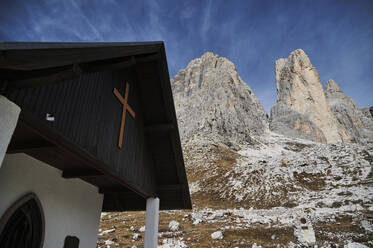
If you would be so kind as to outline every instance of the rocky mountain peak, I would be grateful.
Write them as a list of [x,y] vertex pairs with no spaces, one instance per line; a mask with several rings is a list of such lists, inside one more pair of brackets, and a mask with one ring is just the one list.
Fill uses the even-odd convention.
[[293,137],[309,139],[313,141],[325,143],[346,142],[350,141],[350,137],[344,128],[340,127],[329,106],[327,101],[317,72],[311,63],[310,60],[303,50],[297,49],[290,54],[288,58],[282,58],[276,61],[275,66],[275,74],[277,90],[277,100],[275,105],[271,110],[271,121],[270,126],[273,131]]
[[[190,61],[186,69],[180,70],[176,76],[174,77],[173,82],[177,81],[177,77],[181,77],[185,76],[186,80],[185,83],[181,86],[185,92],[189,92],[194,89],[198,89],[211,87],[222,86],[227,82],[223,80],[222,81],[208,80],[208,77],[214,76],[214,74],[224,74],[225,72],[230,73],[237,74],[236,68],[233,63],[225,58],[221,57],[210,52],[207,52],[199,58],[194,59]],[[177,82],[173,86],[175,90],[178,88]],[[198,78],[195,77],[198,76]]]
[[289,105],[290,105],[292,100],[296,101],[298,99],[293,99],[295,95],[299,93],[298,100],[303,96],[305,101],[312,101],[316,100],[311,96],[313,95],[322,93],[323,95],[322,86],[319,80],[319,76],[316,70],[311,63],[308,57],[302,49],[297,49],[290,54],[288,58],[281,58],[275,61],[275,74],[277,90],[278,93],[277,98],[277,102],[283,101]]
[[281,58],[277,60],[276,60],[275,64],[276,74],[275,72],[276,78],[276,82],[277,88],[279,91],[279,87],[278,82],[281,82],[281,75],[283,78],[287,74],[298,72],[301,72],[307,70],[311,70],[316,75],[312,75],[319,79],[319,77],[317,73],[317,71],[311,69],[314,69],[312,64],[306,53],[301,49],[297,49],[290,54],[288,58]]
[[263,107],[250,88],[238,75],[235,65],[227,59],[216,54],[208,52],[190,62],[186,68],[179,71],[171,81],[182,140],[186,141],[195,136],[201,136],[211,138],[227,144],[234,143],[238,144],[249,143],[254,143],[253,136],[259,136],[267,131],[269,126],[272,131],[294,138],[300,138],[323,143],[352,142],[365,142],[373,139],[373,123],[369,109],[361,111],[354,102],[347,96],[343,92],[336,82],[331,79],[327,83],[324,91],[317,72],[306,53],[301,48],[290,53],[289,58],[280,58],[275,63],[275,73],[277,92],[277,100],[275,105],[271,110],[270,122]]
[[231,70],[236,70],[235,66],[232,62],[225,58],[218,55],[216,55],[211,52],[206,52],[199,58],[194,59],[190,61],[187,67],[188,68],[192,67],[196,67],[204,65],[205,67],[216,68],[223,68]]
[[356,104],[347,96],[343,92],[338,85],[334,80],[330,79],[326,84],[325,91],[325,95],[329,104],[332,110],[335,105],[347,104],[351,106],[348,106],[355,110],[359,110]]
[[325,94],[329,105],[340,126],[347,130],[350,136],[354,142],[364,143],[370,140],[373,140],[373,121],[364,114],[352,100],[352,99],[345,95],[335,81],[329,80],[326,85]]
[[196,135],[201,135],[218,139],[226,143],[232,143],[253,142],[252,136],[259,135],[268,130],[268,117],[263,107],[250,88],[239,76],[233,63],[227,59],[209,52],[200,57],[191,61],[185,69],[179,71],[171,81],[176,109],[179,122],[181,136],[184,141],[189,138]]
[[326,86],[326,93],[331,93],[329,94],[336,93],[343,93],[339,86],[337,84],[333,79],[331,79],[327,81]]

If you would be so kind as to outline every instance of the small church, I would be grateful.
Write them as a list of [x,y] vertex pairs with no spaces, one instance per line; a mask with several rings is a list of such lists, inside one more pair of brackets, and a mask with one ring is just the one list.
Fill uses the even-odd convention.
[[0,46],[0,248],[92,248],[97,246],[97,236],[101,212],[110,211],[146,211],[145,248],[156,248],[158,241],[158,210],[192,209],[170,82],[165,50],[163,42],[122,43],[24,43],[2,42]]

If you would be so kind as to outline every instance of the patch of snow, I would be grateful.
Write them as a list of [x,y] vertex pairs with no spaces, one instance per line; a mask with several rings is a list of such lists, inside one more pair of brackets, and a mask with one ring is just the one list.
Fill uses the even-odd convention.
[[135,233],[132,238],[132,239],[136,241],[140,239],[142,237],[139,233]]
[[169,239],[165,239],[162,241],[162,245],[158,246],[158,248],[188,248],[188,247],[182,240],[178,240],[173,238]]
[[364,229],[369,232],[373,232],[373,228],[372,224],[368,221],[367,220],[363,220],[362,222],[361,220],[361,224]]
[[115,243],[114,242],[110,240],[108,240],[104,241],[105,246],[106,245],[110,245]]
[[114,227],[111,229],[109,229],[104,231],[103,230],[101,234],[105,234],[112,233],[116,231],[116,228]]
[[170,231],[178,231],[180,227],[180,226],[179,222],[173,220],[169,223],[169,227],[168,225]]
[[222,232],[221,231],[217,231],[211,234],[211,238],[215,240],[222,240],[224,237]]
[[369,247],[362,244],[354,242],[349,242],[348,244],[343,247],[346,248],[367,248]]
[[263,246],[257,245],[255,242],[252,246],[252,248],[261,248]]
[[193,212],[192,215],[193,225],[197,225],[203,222],[203,213],[199,212]]
[[192,194],[197,192],[201,189],[200,188],[198,184],[198,182],[193,182],[189,183],[189,188],[190,194]]

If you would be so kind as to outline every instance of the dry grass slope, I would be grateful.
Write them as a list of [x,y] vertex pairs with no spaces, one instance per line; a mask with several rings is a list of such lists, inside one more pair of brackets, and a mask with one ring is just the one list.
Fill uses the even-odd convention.
[[[179,246],[161,246],[164,247],[252,247],[254,243],[266,247],[288,247],[296,244],[293,225],[294,216],[305,213],[313,224],[318,247],[334,244],[342,246],[350,242],[357,242],[373,248],[373,169],[373,147],[369,146],[363,147],[355,144],[341,145],[327,145],[275,136],[271,136],[258,147],[245,147],[238,149],[198,139],[183,145],[187,173],[192,197],[193,211],[162,211],[160,215],[159,235],[159,246],[164,242],[168,243],[173,240],[179,242]],[[145,216],[144,212],[130,212],[128,213],[108,213],[102,217],[98,244],[100,248],[129,247],[143,247],[143,232],[138,231],[144,224]],[[180,230],[172,232],[167,228],[171,220],[180,222]],[[223,240],[212,240],[211,233],[221,230],[224,236]],[[135,233],[142,235],[138,240],[132,239]],[[136,230],[129,230],[132,225]],[[109,234],[104,232],[113,229]]]

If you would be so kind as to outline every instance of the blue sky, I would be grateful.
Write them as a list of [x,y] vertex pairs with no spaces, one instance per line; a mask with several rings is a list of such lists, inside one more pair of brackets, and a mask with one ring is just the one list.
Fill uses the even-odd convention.
[[241,77],[253,90],[268,112],[275,102],[276,94],[274,71],[274,63],[277,58],[288,57],[291,51],[300,48],[306,52],[319,73],[323,85],[330,77],[337,82],[345,93],[349,96],[361,107],[373,106],[373,1],[367,0],[334,1],[328,0],[313,1],[309,0],[286,1],[280,0],[264,1],[254,1],[200,0],[184,1],[172,0],[168,1],[112,0],[23,0],[0,0],[0,41],[148,41],[161,40],[165,42],[170,74],[172,78],[180,69],[185,68],[189,61],[208,51],[224,56],[234,62]]

